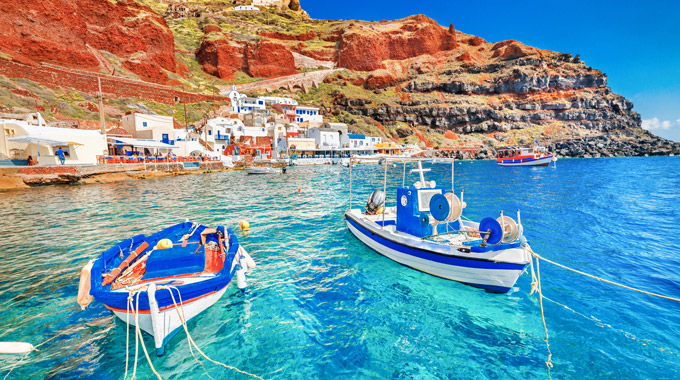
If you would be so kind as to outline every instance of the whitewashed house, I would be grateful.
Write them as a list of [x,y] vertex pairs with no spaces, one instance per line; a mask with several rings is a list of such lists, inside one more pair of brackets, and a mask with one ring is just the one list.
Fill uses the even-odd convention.
[[105,136],[99,131],[49,127],[32,125],[23,120],[0,120],[0,155],[19,160],[27,160],[29,155],[39,165],[56,165],[60,163],[58,158],[54,153],[61,148],[65,153],[65,165],[97,164],[97,157],[107,153],[107,144]]
[[340,135],[338,131],[332,129],[324,128],[313,127],[308,130],[308,138],[314,138],[317,149],[323,149],[340,148]]
[[377,144],[381,144],[382,142],[382,138],[380,137],[367,136],[367,138],[369,146],[373,146],[374,148]]
[[295,110],[296,118],[296,122],[301,123],[305,122],[315,124],[323,124],[323,116],[319,114],[319,107],[302,106],[298,105]]
[[285,97],[261,96],[256,98],[247,96],[247,95],[239,93],[234,84],[232,85],[232,89],[225,94],[231,101],[231,112],[239,114],[248,114],[257,111],[265,111],[267,105],[273,106],[274,104],[293,105],[297,105],[297,101],[293,99]]
[[152,140],[166,144],[173,145],[176,138],[176,131],[174,127],[174,117],[157,115],[150,115],[138,113],[128,114],[122,117],[122,127],[136,139]]
[[344,134],[341,138],[341,147],[343,148],[358,149],[370,147],[369,142],[365,135],[359,134]]

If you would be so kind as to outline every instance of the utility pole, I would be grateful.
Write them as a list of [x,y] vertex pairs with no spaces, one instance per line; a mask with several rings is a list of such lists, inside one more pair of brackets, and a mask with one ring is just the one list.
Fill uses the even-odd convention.
[[[106,145],[106,150],[105,148],[104,154],[108,154],[108,140],[106,135],[105,120],[103,109],[103,99],[101,87],[101,78],[97,77],[98,81],[99,99],[99,104],[98,109],[99,107],[100,125],[100,129]],[[115,154],[115,149],[114,152]]]
[[98,77],[99,100],[99,104],[100,126],[102,135],[106,136],[105,123],[105,119],[103,111],[103,99],[101,87],[101,81],[100,77]]
[[186,103],[183,103],[184,110],[185,122],[185,129],[187,132],[188,135],[188,123],[186,107]]

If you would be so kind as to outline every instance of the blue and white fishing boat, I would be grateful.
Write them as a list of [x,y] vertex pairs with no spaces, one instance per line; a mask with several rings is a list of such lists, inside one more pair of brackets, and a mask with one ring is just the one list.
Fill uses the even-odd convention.
[[[462,216],[466,204],[461,190],[460,198],[453,193],[453,160],[452,165],[452,188],[449,192],[432,181],[426,181],[423,173],[430,170],[422,168],[422,161],[417,160],[418,168],[411,171],[420,173],[420,179],[411,186],[403,186],[397,189],[396,207],[385,207],[385,191],[374,191],[370,196],[365,209],[350,209],[345,212],[345,219],[348,230],[365,244],[379,253],[403,265],[437,276],[493,291],[504,293],[510,290],[530,262],[530,254],[522,247],[522,227],[518,210],[517,215],[518,222],[502,213],[497,218],[487,217],[476,223]],[[406,164],[404,160],[404,183],[406,176]],[[385,166],[385,178],[388,173]]]
[[92,299],[102,303],[122,320],[135,326],[153,336],[157,355],[162,355],[166,344],[186,323],[219,300],[235,276],[240,289],[246,288],[245,273],[248,267],[256,265],[246,251],[240,245],[234,233],[224,227],[210,228],[195,223],[185,222],[170,227],[149,236],[138,235],[118,243],[88,263],[81,272],[78,302],[84,309]]

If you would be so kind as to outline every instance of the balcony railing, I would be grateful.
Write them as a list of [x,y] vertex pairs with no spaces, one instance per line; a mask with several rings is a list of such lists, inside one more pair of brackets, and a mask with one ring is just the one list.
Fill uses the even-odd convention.
[[138,156],[105,156],[101,155],[97,157],[97,164],[125,164],[148,163],[167,163],[190,162],[216,162],[221,160],[216,157],[202,157],[190,156],[172,157]]

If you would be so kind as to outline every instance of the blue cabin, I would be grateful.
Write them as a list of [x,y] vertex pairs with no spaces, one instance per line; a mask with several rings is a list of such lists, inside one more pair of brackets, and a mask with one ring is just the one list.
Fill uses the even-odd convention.
[[[456,230],[460,227],[458,221],[449,224],[443,222],[437,225],[437,231],[434,233],[432,222],[438,220],[433,217],[431,207],[438,207],[446,191],[444,187],[417,188],[413,186],[397,189],[397,207],[396,230],[402,232],[419,237],[424,237],[444,232],[452,230]],[[441,219],[442,211],[448,216],[449,208],[438,210]]]

